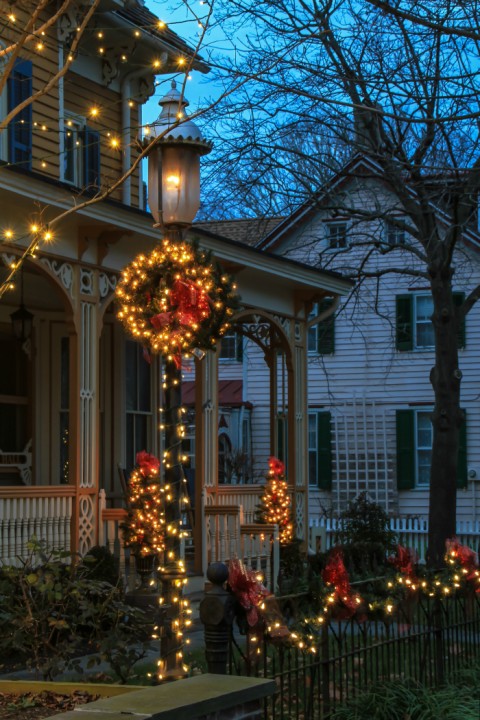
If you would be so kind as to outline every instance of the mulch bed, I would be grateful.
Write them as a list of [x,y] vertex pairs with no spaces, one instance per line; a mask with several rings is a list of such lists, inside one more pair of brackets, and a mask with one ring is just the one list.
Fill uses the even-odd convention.
[[39,720],[58,714],[72,710],[78,705],[85,704],[97,700],[100,696],[81,691],[76,691],[67,695],[48,691],[44,691],[40,693],[25,693],[20,695],[0,692],[0,720],[35,720]]

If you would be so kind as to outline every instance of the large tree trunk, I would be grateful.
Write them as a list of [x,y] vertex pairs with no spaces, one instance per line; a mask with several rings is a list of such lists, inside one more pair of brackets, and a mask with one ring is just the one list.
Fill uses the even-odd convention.
[[452,293],[450,268],[437,272],[430,267],[434,311],[432,318],[435,335],[435,364],[431,372],[431,382],[434,390],[435,402],[432,418],[433,430],[433,442],[430,487],[429,528],[427,563],[430,568],[439,568],[444,564],[445,548],[445,541],[456,534],[456,496],[459,443],[459,428],[464,420],[460,405],[460,384],[461,374],[458,368],[458,325]]

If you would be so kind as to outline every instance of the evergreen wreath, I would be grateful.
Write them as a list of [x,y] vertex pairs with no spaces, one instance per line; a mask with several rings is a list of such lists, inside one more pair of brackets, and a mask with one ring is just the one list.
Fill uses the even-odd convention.
[[174,242],[164,239],[161,245],[147,255],[139,254],[123,271],[116,290],[119,306],[117,315],[127,332],[152,352],[175,356],[214,349],[219,339],[230,327],[229,320],[238,304],[235,285],[230,276],[222,272],[218,264],[211,261],[209,253],[186,241]]

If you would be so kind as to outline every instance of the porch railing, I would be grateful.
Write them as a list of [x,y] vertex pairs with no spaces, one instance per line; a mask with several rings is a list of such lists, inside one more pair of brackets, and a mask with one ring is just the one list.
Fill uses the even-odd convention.
[[278,527],[274,525],[268,525],[251,523],[245,524],[241,522],[242,512],[238,505],[208,505],[204,507],[207,548],[207,563],[219,561],[226,562],[234,558],[239,558],[250,568],[263,574],[265,584],[269,589],[274,590],[276,585],[279,571]]
[[[426,556],[428,537],[428,518],[422,517],[413,517],[409,518],[395,517],[390,519],[390,529],[396,533],[400,544],[413,549],[417,552],[420,563],[425,564]],[[341,521],[337,518],[330,518],[322,517],[309,520],[310,539],[311,548],[318,551],[326,551],[335,544],[335,536],[341,526]],[[480,549],[480,520],[472,521],[465,521],[457,520],[456,535],[461,543],[468,546],[478,553]]]
[[76,491],[73,486],[63,485],[59,486],[33,486],[21,488],[21,497],[17,487],[8,487],[0,488],[0,564],[19,565],[21,557],[25,557],[28,552],[28,542],[34,537],[45,542],[48,548],[70,550],[73,497]]
[[[279,571],[278,529],[276,525],[248,524],[241,524],[241,509],[236,505],[209,505],[204,508],[206,539],[206,557],[207,563],[218,561],[226,562],[235,557],[242,559],[248,567],[263,574],[266,586],[273,590]],[[119,563],[120,575],[125,578],[126,587],[131,588],[135,583],[135,573],[128,549],[124,545],[120,526],[126,517],[126,511],[122,509],[110,509],[106,507],[106,499],[104,491],[100,492],[100,512],[101,518],[99,544],[105,545],[113,552]]]
[[251,524],[255,523],[258,508],[265,487],[261,485],[220,485],[215,488],[215,492],[213,496],[215,505],[220,505],[239,506],[241,509],[241,523]]

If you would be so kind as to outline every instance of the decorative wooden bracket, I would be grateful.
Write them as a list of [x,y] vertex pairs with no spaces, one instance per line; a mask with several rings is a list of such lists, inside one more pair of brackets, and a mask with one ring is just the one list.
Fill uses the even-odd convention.
[[111,246],[119,242],[124,237],[128,237],[134,234],[132,230],[124,230],[116,228],[107,228],[99,231],[98,226],[89,225],[79,226],[78,233],[78,259],[81,260],[92,241],[97,244],[97,264],[101,265],[108,253]]

